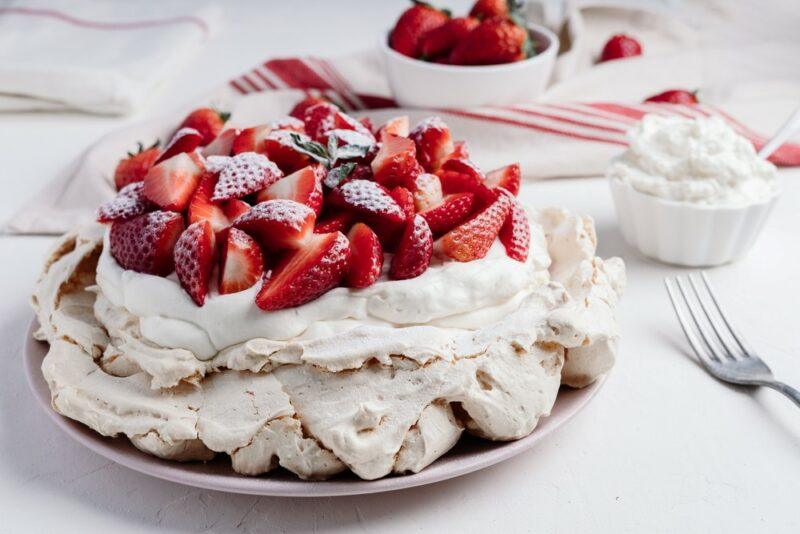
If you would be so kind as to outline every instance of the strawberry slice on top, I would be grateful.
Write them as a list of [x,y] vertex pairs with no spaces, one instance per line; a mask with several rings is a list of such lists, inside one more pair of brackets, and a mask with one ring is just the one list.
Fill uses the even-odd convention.
[[356,223],[347,235],[350,248],[349,264],[346,276],[346,283],[349,287],[362,288],[372,285],[380,277],[384,259],[382,247],[377,235],[365,223]]
[[184,229],[183,217],[178,213],[160,210],[144,214],[127,221],[119,221],[112,223],[109,236],[110,250],[112,256],[122,268],[138,272],[160,276],[166,276],[172,272],[174,268],[173,251],[174,245]]
[[429,266],[433,251],[433,236],[425,219],[419,215],[415,215],[412,219],[408,221],[391,262],[389,273],[391,279],[397,280],[413,278],[422,274]]
[[259,125],[241,130],[235,138],[232,145],[231,151],[234,155],[246,152],[254,152],[263,153],[263,141],[272,131],[272,127],[268,125]]
[[415,206],[418,211],[426,209],[436,205],[441,202],[443,195],[440,179],[435,174],[422,173],[415,180],[412,192],[414,196]]
[[212,197],[212,201],[219,201],[240,198],[268,187],[283,177],[282,171],[264,155],[252,152],[245,152],[229,158],[217,156],[208,157],[205,167],[211,172],[219,174],[219,179],[215,187]]
[[138,143],[138,151],[134,153],[129,152],[127,157],[120,160],[114,172],[114,182],[118,191],[129,184],[142,181],[149,170],[159,158],[161,151],[158,147],[158,141],[150,147],[145,149],[142,143]]
[[119,220],[127,220],[147,212],[152,206],[151,202],[147,200],[144,194],[144,184],[141,182],[134,182],[124,187],[120,190],[115,198],[101,205],[97,213],[97,222],[109,222]]
[[194,153],[180,153],[156,165],[150,169],[144,179],[144,194],[147,199],[163,209],[174,211],[181,211],[185,208],[198,184],[203,170],[203,164],[199,156]]
[[290,116],[302,121],[305,115],[305,111],[309,108],[318,104],[331,104],[327,99],[315,96],[308,96],[295,105],[290,112]]
[[389,134],[385,134],[383,138],[380,148],[370,165],[374,175],[374,180],[386,187],[402,186],[407,187],[411,186],[416,178],[422,171],[416,157],[416,149],[413,141],[408,138]]
[[196,130],[201,136],[201,144],[206,145],[210,143],[219,135],[223,128],[225,123],[230,117],[230,113],[220,112],[210,108],[200,108],[193,111],[184,119],[179,128],[190,128]]
[[416,155],[419,162],[427,172],[436,172],[448,155],[452,153],[454,149],[454,145],[449,128],[440,117],[432,117],[420,122],[410,133],[408,137],[414,141],[416,149]]
[[376,137],[382,141],[385,135],[393,135],[403,137],[408,137],[410,129],[409,116],[398,116],[390,119],[384,124],[379,129]]
[[257,201],[261,202],[280,198],[293,200],[310,207],[318,216],[321,209],[323,200],[323,193],[322,180],[325,170],[322,165],[316,164],[307,166],[279,180],[271,186],[258,194]]
[[165,147],[164,150],[156,161],[157,164],[171,158],[176,155],[182,153],[192,152],[202,145],[202,135],[196,130],[192,128],[180,128],[173,136],[169,142]]
[[427,222],[433,234],[437,238],[446,233],[467,219],[472,211],[474,200],[474,194],[469,192],[456,193],[443,198],[440,203],[424,210],[419,213]]
[[256,239],[266,250],[295,249],[302,248],[310,239],[316,218],[314,212],[310,207],[288,199],[276,199],[259,203],[232,222],[234,227],[244,231]]
[[442,187],[443,193],[448,194],[464,192],[470,192],[474,193],[478,202],[491,202],[496,196],[485,183],[485,177],[478,167],[469,160],[454,158],[445,161],[438,173]]
[[380,221],[388,223],[403,223],[406,219],[406,215],[386,188],[375,182],[364,180],[349,180],[330,192],[328,200],[332,206],[348,209],[373,221]]
[[288,130],[274,130],[264,138],[261,151],[285,173],[291,173],[306,166],[310,163],[310,159],[308,155],[298,151],[293,140],[293,135],[299,136],[302,142],[311,140],[304,134],[295,132]]
[[212,197],[217,180],[217,177],[213,174],[206,172],[202,176],[198,185],[192,196],[188,206],[187,215],[189,224],[205,220],[209,222],[215,232],[219,232],[230,225],[230,219],[224,211],[222,206],[212,201]]
[[223,131],[212,141],[202,149],[202,153],[205,157],[214,156],[230,156],[232,152],[235,140],[240,133],[238,129],[229,128]]
[[514,163],[487,173],[486,178],[484,183],[488,186],[494,188],[500,187],[506,190],[516,197],[519,193],[521,178],[520,167],[518,163]]
[[200,220],[187,227],[180,236],[175,244],[174,255],[175,271],[181,285],[198,306],[203,306],[207,295],[215,256],[215,234],[211,224],[205,220]]
[[511,209],[511,200],[507,194],[499,194],[495,201],[466,221],[448,232],[442,239],[441,243],[443,252],[452,259],[463,262],[473,261],[485,257],[495,240]]
[[263,310],[276,310],[298,306],[315,299],[340,283],[347,270],[349,251],[348,240],[341,232],[322,234],[314,234],[302,248],[292,251],[277,264],[270,279],[263,285],[256,297],[256,304]]
[[242,291],[251,287],[261,279],[264,271],[262,252],[256,241],[244,232],[236,228],[231,228],[225,237],[225,242],[220,245],[219,294],[229,294]]
[[525,210],[517,199],[512,199],[512,207],[499,233],[499,239],[504,246],[509,257],[520,262],[525,262],[528,256],[531,236],[530,229],[530,224]]

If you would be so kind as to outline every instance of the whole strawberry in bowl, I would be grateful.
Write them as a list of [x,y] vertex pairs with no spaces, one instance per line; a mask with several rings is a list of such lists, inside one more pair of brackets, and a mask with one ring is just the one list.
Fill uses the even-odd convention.
[[438,6],[416,1],[400,15],[395,24],[381,39],[379,44],[385,58],[390,86],[399,105],[406,107],[467,107],[529,101],[541,94],[550,78],[559,44],[557,36],[546,28],[526,21],[519,0],[477,0],[468,13],[458,15]]

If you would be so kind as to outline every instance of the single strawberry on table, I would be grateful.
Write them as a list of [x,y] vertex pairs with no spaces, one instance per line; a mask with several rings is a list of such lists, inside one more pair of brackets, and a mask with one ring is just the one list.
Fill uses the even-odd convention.
[[499,194],[496,200],[466,221],[448,232],[442,239],[442,249],[446,255],[455,260],[465,262],[476,260],[485,257],[491,247],[506,219],[511,207],[511,200],[507,194]]
[[166,276],[174,270],[173,249],[176,242],[184,229],[183,217],[179,213],[158,210],[138,216],[130,220],[113,222],[111,228],[109,237],[110,251],[113,257],[122,268],[138,272],[160,276]]
[[389,36],[389,46],[401,54],[414,58],[419,57],[421,37],[427,32],[445,23],[449,17],[447,13],[423,2],[415,2],[413,6],[404,11],[398,19]]
[[449,128],[440,117],[432,117],[420,122],[409,134],[409,138],[414,142],[417,159],[426,172],[436,172],[447,157],[455,148]]
[[699,103],[695,92],[680,89],[676,89],[674,90],[668,90],[658,94],[648,97],[644,102],[655,102],[690,105]]
[[209,108],[200,108],[193,111],[184,119],[179,128],[190,128],[198,131],[202,139],[201,144],[206,145],[213,141],[219,135],[228,119],[230,118],[230,113],[222,112]]
[[261,279],[264,270],[262,252],[256,241],[246,233],[236,228],[230,228],[225,235],[225,240],[221,243],[220,250],[219,288],[219,294],[229,294],[238,292],[248,289]]
[[200,156],[194,153],[180,153],[154,166],[149,170],[144,179],[144,194],[147,199],[163,209],[175,211],[182,211],[187,205],[198,184],[203,171],[203,163]]
[[453,50],[449,57],[451,63],[457,65],[488,65],[509,63],[525,59],[529,40],[527,31],[510,19],[505,17],[493,17],[483,21],[464,38]]
[[433,250],[433,235],[425,219],[421,215],[416,215],[407,222],[390,264],[389,277],[394,280],[399,280],[413,278],[422,274],[429,266]]
[[201,220],[188,226],[179,237],[174,247],[174,255],[175,271],[181,285],[198,306],[203,306],[207,294],[215,257],[215,233],[210,222],[206,220]]
[[606,43],[601,53],[599,61],[601,62],[637,56],[642,54],[642,48],[640,44],[636,39],[624,34],[618,34],[611,37]]
[[155,163],[158,159],[161,153],[158,140],[153,145],[145,149],[142,143],[138,143],[138,151],[135,153],[128,152],[128,156],[120,160],[114,172],[114,180],[117,190],[120,190],[129,184],[142,181],[149,170]]
[[355,288],[363,288],[371,285],[380,277],[384,256],[380,241],[374,231],[364,223],[356,223],[349,232],[347,236],[349,243],[349,264],[345,279],[347,286]]
[[311,236],[316,217],[313,210],[307,206],[291,200],[281,199],[264,201],[255,205],[248,211],[233,221],[233,227],[243,230],[254,238],[267,250],[296,249],[303,248]]
[[256,297],[256,304],[262,309],[271,311],[298,306],[315,299],[340,283],[347,271],[349,251],[348,239],[340,232],[321,234],[313,234],[301,248],[289,252],[276,266],[269,280],[265,282]]

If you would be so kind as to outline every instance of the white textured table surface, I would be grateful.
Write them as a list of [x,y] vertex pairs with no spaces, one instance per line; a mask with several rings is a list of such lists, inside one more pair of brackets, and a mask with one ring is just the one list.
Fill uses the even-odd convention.
[[[800,490],[800,411],[773,391],[753,392],[716,383],[691,359],[662,287],[662,277],[678,270],[643,259],[624,244],[615,223],[610,196],[603,180],[550,181],[526,186],[525,196],[537,205],[555,204],[592,215],[597,222],[601,256],[621,255],[628,264],[629,285],[620,310],[623,339],[618,364],[597,399],[568,426],[530,452],[498,466],[448,482],[385,495],[311,500],[258,498],[200,490],[149,478],[118,466],[81,447],[61,433],[34,402],[24,380],[20,357],[24,331],[32,314],[26,301],[51,238],[0,236],[0,342],[5,363],[0,379],[0,532],[68,531],[139,532],[157,527],[171,531],[262,531],[479,532],[488,528],[500,532],[799,532],[798,497]],[[136,117],[118,119],[69,114],[0,115],[0,219],[8,218],[22,199],[34,193],[98,136],[153,113],[168,110],[271,55],[309,53],[346,52],[373,45],[376,33],[405,4],[392,2],[306,2],[302,15],[280,5],[258,10],[250,3],[227,19],[238,31],[218,34],[177,79],[167,84],[148,110]],[[784,172],[785,193],[754,252],[745,260],[712,271],[712,276],[734,318],[779,377],[800,386],[799,274],[800,171]]]

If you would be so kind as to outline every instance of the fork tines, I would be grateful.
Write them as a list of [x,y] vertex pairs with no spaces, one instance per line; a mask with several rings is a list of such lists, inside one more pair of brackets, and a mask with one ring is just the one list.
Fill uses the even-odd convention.
[[703,363],[720,363],[728,359],[740,360],[750,356],[751,352],[733,327],[720,305],[705,272],[665,279],[666,288],[682,329],[694,351]]

